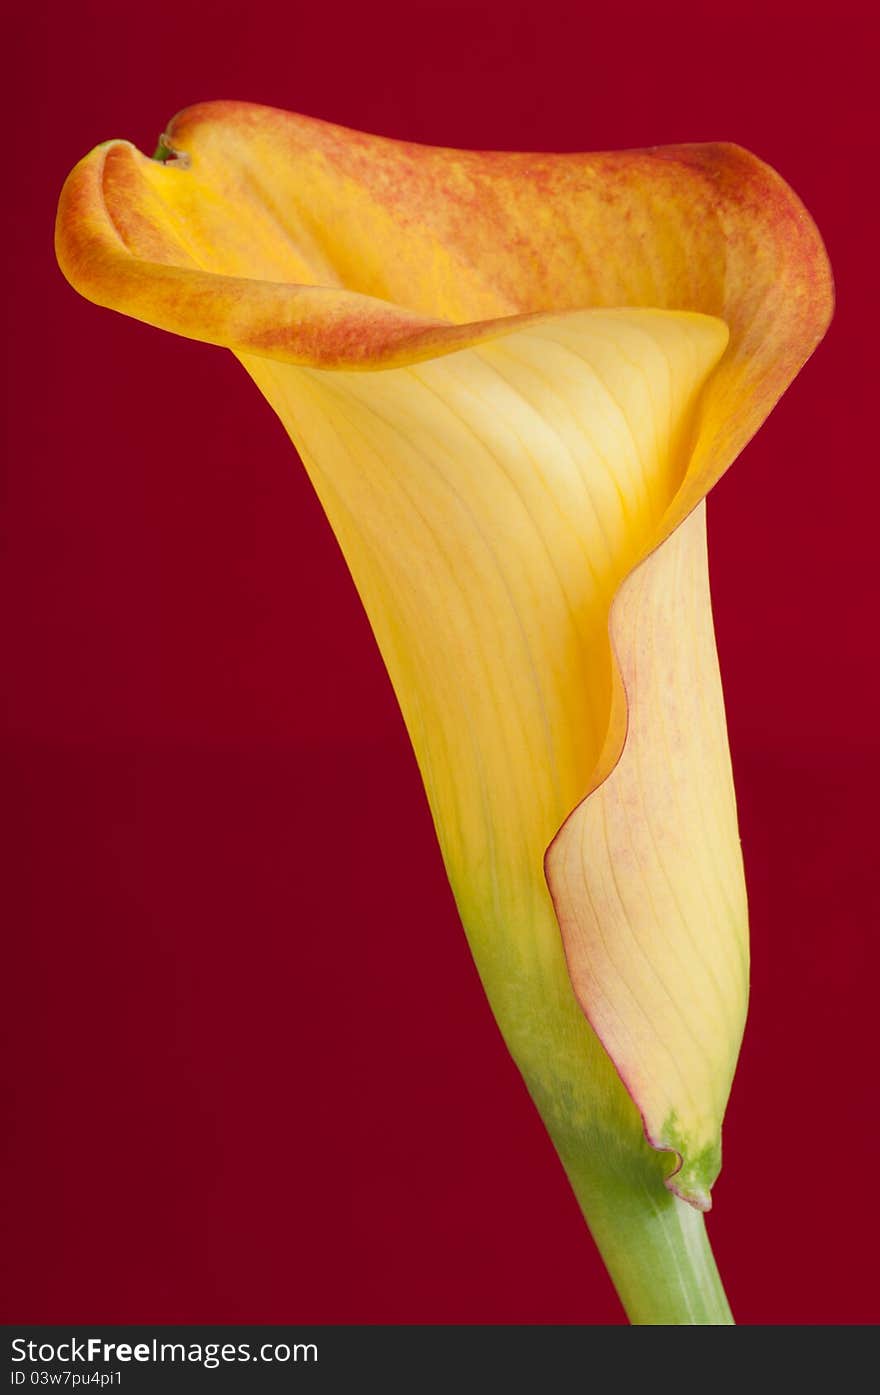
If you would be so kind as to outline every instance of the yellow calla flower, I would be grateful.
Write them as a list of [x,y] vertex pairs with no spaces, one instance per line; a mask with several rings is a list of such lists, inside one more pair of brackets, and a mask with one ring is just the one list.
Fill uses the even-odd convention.
[[720,1165],[720,1130],[745,1020],[748,974],[746,901],[709,596],[704,496],[761,423],[824,333],[833,306],[829,267],[816,229],[792,191],[761,161],[735,146],[709,145],[592,155],[476,153],[411,146],[246,103],[209,103],[178,115],[152,161],[121,140],[98,147],[74,169],[61,195],[56,244],[63,273],[87,298],[177,333],[232,348],[275,409],[299,451],[338,538],[386,662],[417,756],[456,901],[494,1014],[550,1132],[628,1311],[636,1321],[729,1321],[700,1216]]

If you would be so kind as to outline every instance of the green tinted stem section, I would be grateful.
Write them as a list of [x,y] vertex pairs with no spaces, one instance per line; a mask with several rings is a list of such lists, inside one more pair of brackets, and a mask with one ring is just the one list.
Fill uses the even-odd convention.
[[730,1325],[734,1322],[712,1252],[702,1213],[669,1192],[660,1179],[630,1174],[594,1176],[581,1158],[565,1156],[560,1152],[572,1186],[631,1324],[640,1325]]
[[663,1182],[674,1162],[671,1152],[654,1150],[646,1140],[640,1116],[603,1047],[588,1025],[561,973],[503,978],[484,958],[485,982],[502,984],[504,993],[493,993],[495,1015],[567,1174],[582,1211],[631,1323],[639,1325],[731,1325],[733,1320],[707,1237],[703,1213],[670,1192]]
[[612,1062],[573,996],[553,907],[544,891],[525,912],[498,915],[496,908],[463,894],[457,899],[479,973],[503,1037],[550,1136],[630,1321],[638,1325],[730,1325],[733,1321],[707,1237],[703,1213],[671,1193],[663,1183],[675,1160],[671,1151],[657,1151],[647,1142],[641,1117]]

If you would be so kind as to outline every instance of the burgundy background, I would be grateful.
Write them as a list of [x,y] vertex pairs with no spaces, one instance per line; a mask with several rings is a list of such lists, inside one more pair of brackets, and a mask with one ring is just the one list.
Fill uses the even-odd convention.
[[866,4],[734,6],[529,2],[298,4],[294,0],[126,5],[81,0],[8,17],[17,90],[5,122],[4,179],[13,214],[7,271],[10,434],[4,624],[8,890],[4,1194],[10,1238],[5,1320],[620,1322],[623,1316],[537,1117],[499,1039],[466,951],[395,702],[334,542],[278,424],[232,357],[90,307],[62,282],[50,248],[55,199],[68,168],[99,139],[125,135],[150,153],[167,119],[185,104],[217,97],[253,99],[403,138],[479,147],[595,149],[686,140],[735,139],[771,161],[798,190],[822,228],[837,275],[840,308],[828,339],[710,502],[713,581],[752,911],[754,986],[750,1021],[725,1131],[726,1162],[709,1227],[736,1314],[746,1324],[876,1321],[877,1007],[876,454],[873,430],[876,261],[873,37]]

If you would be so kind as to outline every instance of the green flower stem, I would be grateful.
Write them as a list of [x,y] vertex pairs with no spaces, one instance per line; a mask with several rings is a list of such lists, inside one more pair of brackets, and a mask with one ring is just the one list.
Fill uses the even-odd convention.
[[702,1214],[669,1192],[658,1178],[602,1175],[598,1180],[579,1159],[562,1158],[587,1222],[631,1323],[638,1325],[730,1325],[734,1322],[711,1249]]
[[[611,1060],[574,998],[550,898],[542,897],[529,918],[510,916],[511,924],[526,928],[518,935],[490,938],[481,928],[493,924],[492,909],[462,895],[458,903],[464,926],[478,927],[468,937],[497,1022],[564,1167],[588,1225],[631,1322],[638,1325],[730,1325],[733,1321],[709,1244],[702,1213],[672,1194],[663,1183],[674,1162],[670,1152],[653,1149],[646,1140],[642,1120]],[[520,958],[515,953],[517,945],[525,946]]]
[[[494,959],[491,942],[474,936],[472,948],[497,1021],[558,1154],[631,1323],[639,1325],[730,1325],[733,1321],[708,1240],[702,1213],[667,1190],[663,1178],[671,1170],[672,1154],[655,1150],[646,1141],[641,1118],[608,1056],[574,999],[563,958],[554,914],[548,902],[545,944],[551,948],[537,966],[515,963],[506,944]],[[462,921],[480,923],[463,897]]]

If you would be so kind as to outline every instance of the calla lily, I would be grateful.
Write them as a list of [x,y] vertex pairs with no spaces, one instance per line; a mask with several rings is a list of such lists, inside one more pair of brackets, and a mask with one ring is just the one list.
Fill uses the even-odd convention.
[[555,1144],[631,1319],[645,1323],[730,1321],[701,1218],[720,1165],[720,1132],[743,1029],[749,980],[746,899],[708,586],[704,497],[769,412],[824,333],[833,305],[829,268],[817,230],[795,195],[771,169],[739,147],[717,144],[591,155],[476,153],[412,146],[245,103],[206,103],[176,117],[152,160],[122,140],[99,146],[70,174],[60,201],[56,246],[63,273],[89,299],[177,333],[232,349],[275,409],[303,460],[338,538],[388,668],[419,764],[451,885],[493,1013]]

